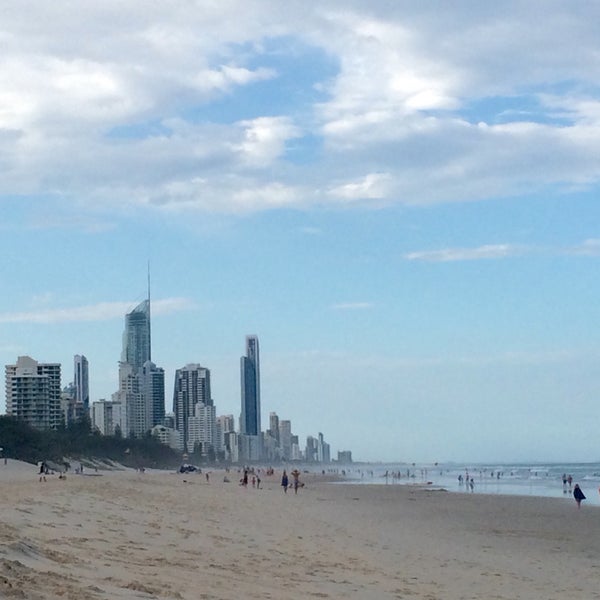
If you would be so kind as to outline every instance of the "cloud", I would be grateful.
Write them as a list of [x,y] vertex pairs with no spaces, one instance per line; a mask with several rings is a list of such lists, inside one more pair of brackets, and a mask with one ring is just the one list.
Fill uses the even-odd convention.
[[330,196],[338,199],[347,200],[380,199],[387,197],[387,190],[392,179],[389,173],[370,173],[357,180],[337,185],[329,189],[327,193]]
[[588,239],[578,245],[570,247],[566,251],[567,254],[581,256],[600,257],[600,239]]
[[300,131],[288,117],[261,117],[253,120],[242,121],[237,124],[243,129],[243,138],[241,142],[234,146],[235,151],[240,153],[242,161],[253,166],[267,166],[284,153],[286,140],[301,136]]
[[[0,323],[28,323],[51,324],[70,322],[89,322],[104,321],[119,318],[123,318],[126,313],[130,312],[136,303],[132,302],[104,302],[93,305],[63,308],[34,310],[25,312],[0,313]],[[166,298],[152,301],[151,309],[153,316],[158,316],[195,309],[195,305],[191,300],[184,298]]]
[[468,261],[509,258],[528,255],[559,256],[586,256],[593,257],[600,256],[600,239],[588,239],[579,244],[568,246],[545,246],[547,247],[510,244],[492,244],[471,248],[450,248],[422,251],[415,251],[403,254],[403,259],[411,261],[442,262]]
[[528,251],[526,247],[508,244],[495,244],[493,245],[485,245],[474,248],[451,248],[429,251],[420,251],[407,253],[403,256],[406,260],[415,261],[438,262],[469,261],[475,260],[504,258],[518,256],[522,255]]
[[172,182],[140,197],[139,203],[175,214],[186,212],[195,211],[229,214],[242,214],[292,206],[299,206],[302,201],[301,189],[288,186],[278,181],[270,181],[264,182],[252,177],[237,177],[233,175],[223,180],[196,179]]
[[[175,5],[92,0],[73,12],[65,0],[35,6],[36,20],[30,19],[30,3],[13,3],[3,11],[0,98],[0,198],[16,195],[46,197],[57,227],[87,223],[91,231],[112,227],[116,215],[126,218],[142,205],[156,213],[193,210],[234,214],[290,208],[407,205],[476,201],[544,190],[550,186],[596,186],[600,178],[600,118],[598,40],[593,24],[600,18],[600,8],[587,2],[575,8],[553,0],[543,15],[532,3],[512,2],[509,10],[463,3],[441,10],[426,3],[408,4],[327,0],[317,4],[257,0],[251,4],[235,0],[200,7],[189,3]],[[334,67],[321,70],[314,57]],[[532,33],[532,19],[540,25]]]

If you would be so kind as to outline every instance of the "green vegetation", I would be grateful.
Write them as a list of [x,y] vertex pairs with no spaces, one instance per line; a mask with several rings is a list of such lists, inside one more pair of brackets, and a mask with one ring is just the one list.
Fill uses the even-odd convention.
[[9,416],[0,416],[0,445],[3,449],[3,456],[28,462],[51,461],[62,463],[65,458],[111,460],[133,468],[147,467],[152,468],[175,468],[181,464],[181,455],[172,449],[162,444],[150,434],[142,439],[124,438],[119,434],[115,436],[104,436],[92,429],[89,419],[85,418],[61,429],[48,431],[34,429],[24,422]]

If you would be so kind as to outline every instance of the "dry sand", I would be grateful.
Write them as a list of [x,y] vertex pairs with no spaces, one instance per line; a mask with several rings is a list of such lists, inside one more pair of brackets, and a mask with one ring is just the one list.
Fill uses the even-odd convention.
[[123,472],[105,473],[101,476],[70,476],[64,481],[53,475],[40,484],[35,467],[12,462],[0,468],[0,598],[49,599],[206,599],[263,598],[453,599],[591,600],[600,598],[600,508],[585,506],[578,511],[574,502],[552,499],[458,494],[399,486],[356,486],[325,483],[305,474],[306,488],[284,495],[277,477],[263,479],[264,490],[244,489],[237,484],[236,472],[231,474],[232,483],[223,483],[223,473],[212,472],[210,484],[200,475]]

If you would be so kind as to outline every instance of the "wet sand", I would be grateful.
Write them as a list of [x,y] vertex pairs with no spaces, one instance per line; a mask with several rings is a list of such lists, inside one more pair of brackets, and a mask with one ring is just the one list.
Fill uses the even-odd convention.
[[600,598],[600,509],[556,499],[449,493],[407,486],[358,486],[324,483],[319,476],[304,475],[305,488],[283,495],[278,476],[263,479],[264,490],[239,487],[237,472],[230,473],[231,483],[223,483],[223,472],[213,471],[208,484],[203,476],[156,472],[111,472],[96,476],[69,475],[65,482],[54,475],[40,484],[35,467],[10,463],[0,467],[0,598],[49,599],[196,599],[271,598],[444,599],[594,600]]

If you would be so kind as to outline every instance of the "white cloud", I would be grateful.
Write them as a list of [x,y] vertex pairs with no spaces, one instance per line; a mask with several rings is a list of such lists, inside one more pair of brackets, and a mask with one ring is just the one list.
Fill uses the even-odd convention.
[[[81,322],[102,321],[121,318],[135,306],[135,302],[104,302],[93,305],[50,309],[48,308],[23,312],[0,313],[0,323],[31,323],[50,324],[70,322]],[[157,316],[195,309],[195,305],[191,300],[184,298],[166,298],[152,301],[152,315]]]
[[600,239],[591,238],[573,246],[535,246],[508,244],[490,244],[472,248],[449,248],[434,250],[408,252],[403,255],[404,260],[431,262],[447,262],[498,259],[530,255],[553,256],[586,256],[593,257],[600,256]]
[[412,261],[442,262],[465,261],[487,259],[494,259],[503,258],[521,255],[527,251],[525,247],[507,244],[495,244],[493,245],[485,245],[474,248],[451,248],[429,251],[422,251],[412,252],[404,254],[404,259]]
[[381,199],[386,197],[392,178],[389,173],[369,173],[360,179],[353,181],[337,185],[328,190],[327,194],[335,198],[346,200]]
[[[232,213],[377,200],[376,205],[471,201],[538,191],[549,185],[591,186],[600,180],[600,102],[595,91],[600,69],[596,28],[600,8],[588,3],[574,7],[550,1],[543,12],[528,2],[508,2],[509,10],[462,2],[446,9],[428,5],[326,1],[316,4],[255,0],[251,5],[235,0],[202,7],[191,4],[91,1],[75,12],[62,0],[50,3],[9,3],[3,10],[0,97],[0,195],[47,195],[56,206],[68,201],[69,211],[96,211],[95,223],[113,223],[104,216],[145,206],[157,210],[188,209]],[[236,95],[245,88],[295,75],[290,69],[311,70],[294,46],[306,45],[338,66],[317,83],[322,95],[317,105],[308,89],[290,93],[284,84],[279,91],[271,84],[248,105]],[[318,140],[319,154],[295,163],[287,145],[293,139],[301,149],[304,137]],[[212,109],[225,97],[231,106],[219,118]],[[268,51],[278,44],[276,70]],[[513,110],[522,97],[526,110]]]
[[242,121],[237,124],[243,129],[243,136],[242,141],[234,146],[234,150],[240,153],[242,161],[252,166],[262,167],[270,164],[284,153],[286,141],[300,136],[300,131],[288,117],[261,117],[257,119]]
[[278,181],[263,182],[254,178],[232,176],[227,178],[214,180],[198,179],[172,182],[152,191],[148,191],[148,196],[140,196],[139,202],[174,214],[197,211],[228,214],[241,214],[279,208],[297,206],[302,202],[302,194],[300,189],[288,186]]
[[398,123],[410,121],[412,116],[421,111],[456,108],[458,104],[456,97],[457,73],[442,55],[431,56],[420,47],[420,32],[410,28],[399,19],[394,21],[371,14],[364,8],[356,13],[346,10],[329,13],[331,25],[338,30],[338,34],[322,42],[341,59],[341,71],[330,87],[331,99],[320,106],[324,134],[335,144],[352,144],[352,138],[357,135],[360,140],[364,135],[376,137],[386,136],[386,128],[391,124],[396,128]]

